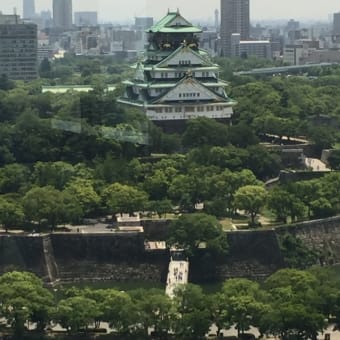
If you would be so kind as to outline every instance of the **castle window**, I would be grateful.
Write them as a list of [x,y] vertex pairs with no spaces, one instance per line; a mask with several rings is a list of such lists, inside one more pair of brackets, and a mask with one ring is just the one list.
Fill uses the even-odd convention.
[[191,61],[189,60],[180,60],[179,63],[181,65],[190,65],[191,63]]

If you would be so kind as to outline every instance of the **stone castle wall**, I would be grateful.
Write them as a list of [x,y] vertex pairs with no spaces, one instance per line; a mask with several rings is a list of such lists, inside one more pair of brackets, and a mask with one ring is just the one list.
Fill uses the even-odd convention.
[[[0,274],[12,270],[25,270],[33,272],[47,281],[61,280],[66,282],[73,281],[95,281],[102,280],[125,281],[141,280],[155,282],[165,282],[169,263],[169,250],[145,250],[144,242],[147,237],[141,233],[120,233],[94,234],[67,233],[37,236],[0,234]],[[190,281],[195,283],[205,281],[222,280],[234,277],[244,277],[256,279],[263,279],[279,269],[285,266],[278,242],[279,237],[289,232],[301,240],[309,249],[315,249],[328,256],[328,263],[340,263],[340,216],[333,218],[280,227],[274,230],[254,231],[234,231],[228,233],[229,254],[218,263],[212,263],[210,258],[204,253],[194,262],[190,263]],[[153,238],[158,239],[156,230],[165,229],[159,232],[163,235],[168,231],[168,224],[163,222],[157,226],[150,227],[149,238],[152,233]]]
[[43,237],[23,236],[16,236],[0,235],[0,275],[8,271],[17,270],[31,271],[42,278],[47,281],[49,280],[46,268],[46,264],[44,254]]
[[278,236],[288,233],[292,234],[298,238],[309,248],[318,252],[328,264],[336,263],[340,263],[340,216],[319,220],[310,221],[277,228],[276,232]]

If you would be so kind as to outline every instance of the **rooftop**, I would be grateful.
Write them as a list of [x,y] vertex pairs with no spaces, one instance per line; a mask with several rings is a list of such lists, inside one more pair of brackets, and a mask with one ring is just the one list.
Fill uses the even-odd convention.
[[177,12],[170,12],[158,22],[153,26],[146,31],[152,33],[201,33],[202,31],[201,29],[193,25],[183,17],[181,15],[177,9]]

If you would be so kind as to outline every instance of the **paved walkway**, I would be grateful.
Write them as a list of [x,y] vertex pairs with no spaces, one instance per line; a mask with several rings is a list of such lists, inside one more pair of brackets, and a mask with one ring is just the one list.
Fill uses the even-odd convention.
[[174,296],[174,292],[175,288],[179,285],[187,284],[188,282],[189,262],[187,261],[174,261],[171,257],[171,260],[169,264],[169,269],[167,278],[166,289],[166,294],[171,298],[175,297]]

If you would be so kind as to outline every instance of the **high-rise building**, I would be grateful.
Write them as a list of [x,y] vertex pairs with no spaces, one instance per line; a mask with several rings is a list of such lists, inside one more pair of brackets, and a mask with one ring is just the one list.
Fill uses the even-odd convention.
[[334,13],[333,18],[333,34],[337,36],[339,36],[340,34],[340,12],[338,13]]
[[82,11],[83,12],[75,12],[74,15],[74,24],[79,27],[86,26],[97,26],[98,24],[98,16],[97,12],[87,11],[86,12]]
[[215,15],[215,25],[216,31],[218,30],[219,26],[219,10],[217,9],[216,8],[214,13]]
[[147,30],[149,43],[145,52],[145,59],[135,64],[135,74],[133,79],[124,82],[126,89],[125,95],[119,99],[120,103],[141,109],[151,121],[169,131],[180,131],[184,127],[187,120],[199,117],[206,117],[226,122],[230,120],[235,102],[228,97],[225,91],[227,83],[219,78],[219,66],[212,61],[207,51],[200,48],[200,42],[198,37],[202,32],[201,28],[196,27],[184,18],[178,12],[169,12],[163,19]]
[[294,31],[299,30],[300,26],[300,23],[299,22],[294,20],[295,19],[290,19],[287,24],[286,29],[287,32],[292,31]]
[[41,11],[40,16],[42,22],[42,26],[43,30],[45,28],[53,27],[53,23],[51,11],[49,10],[44,10],[46,11]]
[[53,0],[53,15],[54,27],[60,29],[67,30],[72,28],[72,0]]
[[38,75],[37,70],[37,25],[32,23],[25,23],[16,15],[0,15],[0,75],[5,74],[11,79],[29,81],[37,78]]
[[231,42],[232,34],[239,33],[241,40],[249,40],[250,30],[250,15],[249,0],[221,0],[221,32],[220,30],[221,38],[221,49],[224,56],[231,56]]
[[153,17],[135,17],[135,29],[138,30],[142,31],[145,30],[150,27],[153,26],[154,22]]
[[35,17],[35,0],[23,0],[23,18],[26,19],[31,19]]

